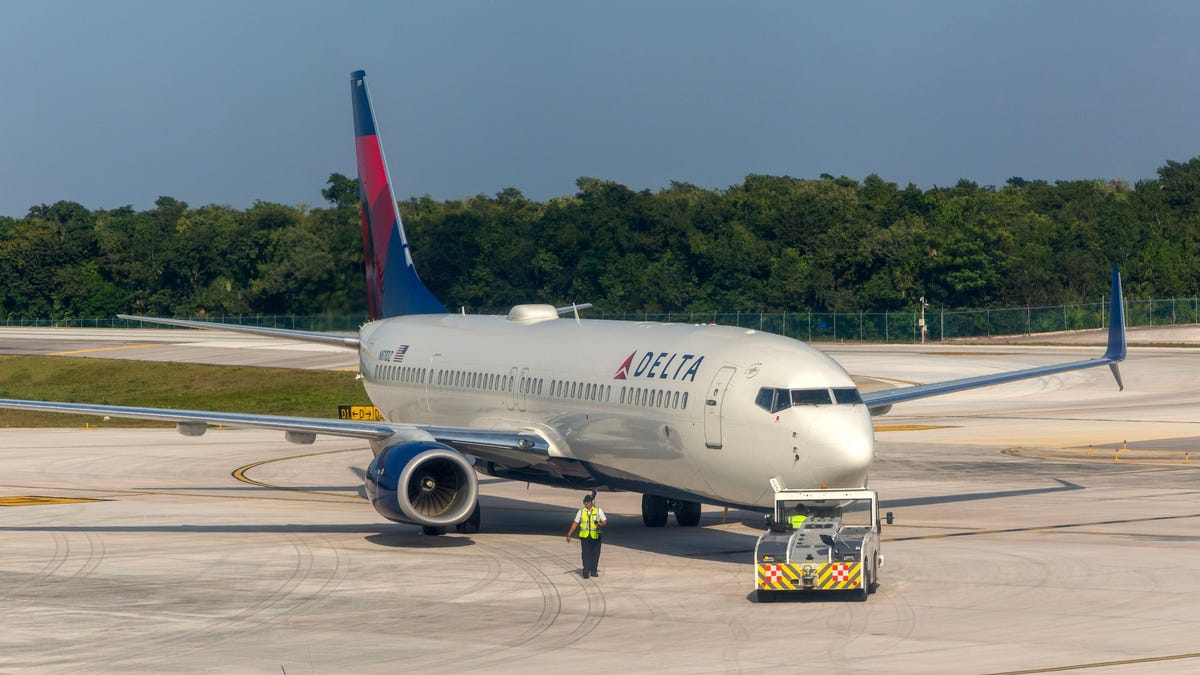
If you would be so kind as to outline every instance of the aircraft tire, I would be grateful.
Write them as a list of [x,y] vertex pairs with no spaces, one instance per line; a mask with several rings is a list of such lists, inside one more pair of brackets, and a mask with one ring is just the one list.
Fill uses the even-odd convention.
[[481,516],[481,509],[478,500],[470,517],[465,521],[455,526],[456,531],[461,534],[472,534],[480,532]]
[[429,536],[436,536],[445,534],[445,528],[436,526],[422,526],[422,534]]
[[699,502],[687,501],[680,502],[675,514],[676,520],[679,526],[686,527],[693,527],[698,526],[701,518],[701,505]]
[[642,499],[642,517],[644,525],[648,527],[661,527],[665,526],[668,516],[668,507],[666,498],[643,494]]

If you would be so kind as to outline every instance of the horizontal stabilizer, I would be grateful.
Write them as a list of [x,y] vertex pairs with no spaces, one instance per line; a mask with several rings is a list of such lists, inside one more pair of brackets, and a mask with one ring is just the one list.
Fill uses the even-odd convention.
[[195,320],[173,319],[127,315],[116,315],[121,319],[132,321],[206,330],[218,330],[259,335],[313,343],[332,345],[357,350],[359,346],[359,338],[354,334],[331,333],[228,324]]

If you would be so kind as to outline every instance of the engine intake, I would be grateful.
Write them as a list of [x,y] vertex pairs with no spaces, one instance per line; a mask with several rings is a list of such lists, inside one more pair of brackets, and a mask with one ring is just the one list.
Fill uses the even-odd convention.
[[478,483],[473,467],[465,456],[448,446],[432,441],[410,441],[385,448],[371,463],[367,470],[365,484],[366,493],[375,509],[386,518],[398,522],[437,527],[453,526],[466,520],[473,512],[478,496]]

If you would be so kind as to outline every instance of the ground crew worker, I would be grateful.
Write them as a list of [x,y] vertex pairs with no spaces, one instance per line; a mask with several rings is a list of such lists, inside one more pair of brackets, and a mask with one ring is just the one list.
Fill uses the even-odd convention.
[[572,535],[578,527],[581,542],[582,568],[582,576],[585,580],[590,576],[599,576],[598,567],[601,545],[601,528],[606,525],[606,517],[603,511],[598,507],[594,506],[594,496],[590,494],[583,498],[583,507],[577,513],[566,536],[566,540],[570,543]]
[[799,529],[807,518],[807,514],[803,513],[803,505],[797,505],[795,514],[790,517],[789,521],[792,528]]

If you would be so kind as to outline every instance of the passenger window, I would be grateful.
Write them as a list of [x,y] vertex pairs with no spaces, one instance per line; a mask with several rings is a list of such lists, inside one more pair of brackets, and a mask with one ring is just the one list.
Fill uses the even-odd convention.
[[688,396],[688,392],[684,392],[682,395],[682,408],[685,409],[687,408]]

